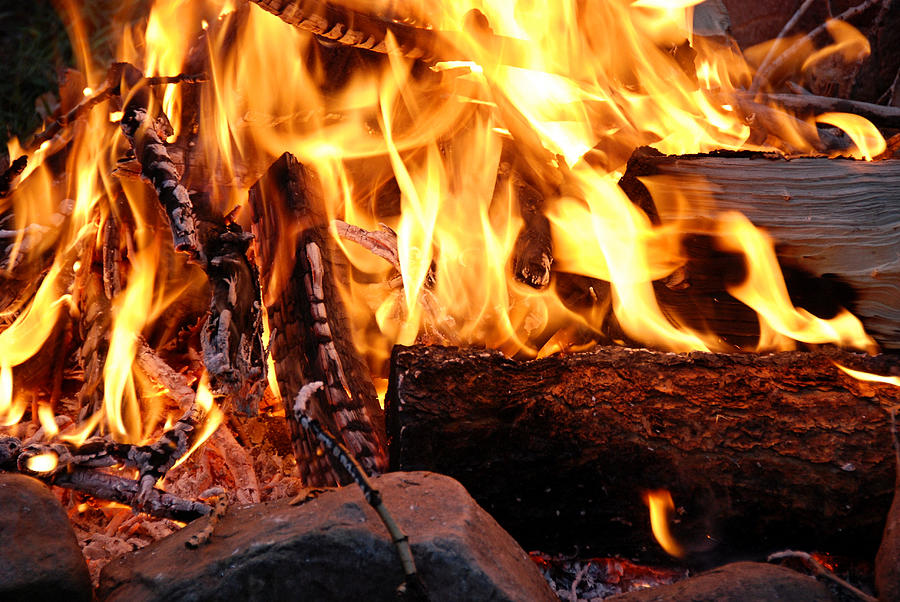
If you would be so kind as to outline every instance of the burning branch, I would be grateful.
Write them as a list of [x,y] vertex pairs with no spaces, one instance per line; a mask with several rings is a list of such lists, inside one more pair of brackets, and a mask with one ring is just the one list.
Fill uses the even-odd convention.
[[[266,293],[266,311],[272,332],[271,347],[280,394],[286,400],[294,399],[304,383],[317,380],[327,383],[318,399],[316,418],[338,435],[363,465],[374,472],[383,472],[387,466],[380,406],[366,366],[354,346],[346,312],[337,286],[347,278],[347,269],[331,237],[322,190],[316,174],[286,153],[272,165],[267,173],[250,191],[250,204],[262,282],[281,281],[272,294]],[[327,459],[315,456],[315,444],[293,419],[293,408],[286,402],[294,449],[306,486],[324,486],[339,482]],[[290,236],[283,234],[284,224],[301,224],[300,231]],[[275,271],[279,260],[287,262],[291,270],[285,274]]]
[[130,97],[125,106],[121,123],[121,128],[142,167],[142,175],[152,183],[169,216],[176,250],[189,254],[192,259],[203,265],[207,261],[198,237],[195,212],[187,191],[182,184],[174,164],[168,154],[161,135],[150,112],[150,95],[140,71],[126,63],[122,68],[122,81],[128,85]]

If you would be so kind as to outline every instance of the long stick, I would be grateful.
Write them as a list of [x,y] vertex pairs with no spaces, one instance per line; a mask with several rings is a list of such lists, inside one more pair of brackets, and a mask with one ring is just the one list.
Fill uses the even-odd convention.
[[366,500],[376,512],[389,532],[403,567],[405,578],[405,588],[397,591],[412,599],[423,600],[428,599],[424,584],[418,575],[407,536],[384,505],[380,492],[373,486],[361,464],[356,460],[349,450],[307,413],[310,400],[313,394],[324,386],[320,380],[304,385],[296,396],[294,407],[295,417],[302,427],[311,433],[325,452],[331,454],[354,480],[361,489]]
[[843,112],[856,114],[867,119],[877,126],[884,128],[900,128],[900,107],[879,105],[866,102],[807,94],[756,94],[738,92],[735,95],[739,102],[754,102],[772,103],[784,108],[797,112],[811,113],[820,112]]

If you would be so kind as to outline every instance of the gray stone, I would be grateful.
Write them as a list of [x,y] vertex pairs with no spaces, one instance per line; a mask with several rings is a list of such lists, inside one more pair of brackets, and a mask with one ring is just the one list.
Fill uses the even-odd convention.
[[[179,532],[110,563],[102,571],[99,597],[109,600],[362,600],[396,600],[395,590],[403,581],[403,571],[386,529],[355,486],[330,490],[303,504],[293,507],[284,500],[228,510],[209,543],[193,551],[183,544],[207,523],[202,518]],[[433,600],[495,600],[550,601],[556,599],[536,567],[514,540],[451,478],[430,472],[392,473],[373,479],[391,513],[410,539],[417,568]]]
[[88,569],[65,511],[47,486],[35,479],[23,475],[0,473],[0,601],[33,601],[48,600],[87,601],[92,599],[92,587]]
[[642,590],[638,590],[607,598],[609,602],[741,602],[753,600],[796,602],[833,602],[834,599],[827,586],[811,577],[780,566],[750,562],[738,562],[729,564],[673,584]]

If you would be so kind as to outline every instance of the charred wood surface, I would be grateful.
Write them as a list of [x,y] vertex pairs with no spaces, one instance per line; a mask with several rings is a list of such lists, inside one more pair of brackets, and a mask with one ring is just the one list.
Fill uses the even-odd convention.
[[[679,290],[659,290],[662,303],[682,322],[718,333],[740,347],[753,346],[758,330],[756,314],[726,294],[726,286],[740,283],[745,274],[741,257],[722,252],[708,230],[712,218],[724,211],[739,211],[772,236],[793,303],[823,318],[832,318],[843,305],[860,318],[867,332],[886,350],[900,350],[900,208],[895,200],[900,196],[900,161],[867,162],[818,158],[779,159],[752,153],[675,157],[637,151],[620,185],[637,204],[649,212],[657,211],[663,223],[682,222],[689,233],[684,243],[687,262]],[[685,200],[678,208],[660,200],[677,194]],[[657,204],[648,196],[645,182],[653,189]]]
[[366,365],[355,349],[338,283],[347,281],[349,267],[331,235],[321,186],[314,172],[287,153],[276,161],[263,178],[250,191],[250,203],[267,315],[271,332],[270,346],[278,382],[302,475],[308,485],[329,485],[343,480],[332,469],[327,458],[316,455],[316,443],[293,419],[293,401],[304,384],[321,380],[326,385],[310,399],[310,414],[343,442],[367,470],[380,472],[387,468],[382,413]]
[[205,195],[189,196],[166,146],[155,115],[160,113],[148,87],[148,82],[136,68],[126,64],[123,68],[123,81],[133,89],[124,110],[121,127],[141,167],[142,175],[151,182],[168,216],[176,250],[183,252],[204,269],[209,279],[211,290],[210,310],[202,331],[201,341],[204,363],[210,375],[212,389],[216,394],[229,395],[240,401],[241,409],[252,413],[265,385],[265,364],[262,343],[261,306],[256,268],[247,259],[246,252],[252,237],[226,218],[218,215]]
[[786,546],[874,556],[894,489],[893,456],[885,407],[900,401],[900,388],[859,382],[836,369],[833,358],[857,369],[883,374],[900,372],[897,360],[824,351],[779,353],[771,355],[677,354],[615,348],[519,363],[492,352],[451,348],[397,346],[393,354],[386,403],[392,470],[433,470],[458,478],[474,496],[525,548],[589,551],[647,557],[662,555],[650,532],[648,512],[641,499],[646,490],[669,489],[680,512],[674,531],[683,546],[696,555],[771,551]]

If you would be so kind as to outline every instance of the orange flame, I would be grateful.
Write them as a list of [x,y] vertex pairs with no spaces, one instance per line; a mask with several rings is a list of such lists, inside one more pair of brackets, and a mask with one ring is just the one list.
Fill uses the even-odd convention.
[[[373,367],[383,366],[393,345],[421,339],[488,346],[530,357],[585,343],[574,332],[600,333],[612,316],[632,340],[672,351],[722,349],[714,333],[697,332],[675,321],[658,300],[653,285],[685,264],[681,225],[653,224],[617,185],[633,149],[646,144],[666,153],[699,153],[717,149],[810,150],[809,123],[788,117],[764,142],[753,141],[734,91],[748,86],[754,69],[738,52],[692,34],[691,11],[697,0],[528,0],[486,0],[478,4],[488,27],[472,27],[468,0],[439,0],[416,7],[414,15],[459,55],[423,71],[401,56],[392,37],[386,40],[388,58],[351,71],[348,82],[330,82],[316,39],[252,4],[239,9],[229,0],[153,0],[148,18],[122,36],[117,59],[133,63],[147,75],[171,75],[202,64],[210,81],[196,87],[199,125],[189,133],[180,121],[185,99],[181,85],[161,87],[160,104],[178,136],[190,135],[195,159],[217,176],[210,192],[215,210],[224,213],[245,202],[248,187],[274,158],[288,150],[319,174],[329,216],[374,231],[382,221],[396,232],[399,279],[386,262],[353,245],[341,246],[360,277],[343,289],[358,345]],[[158,240],[153,225],[156,200],[144,185],[112,175],[123,147],[118,107],[103,102],[61,135],[32,152],[12,200],[16,232],[13,256],[24,264],[55,248],[57,254],[31,300],[5,310],[11,324],[0,333],[0,424],[15,424],[27,408],[13,382],[13,369],[41,351],[69,305],[73,275],[92,266],[75,264],[76,250],[97,248],[103,221],[114,217],[123,198],[134,218],[124,290],[111,301],[113,314],[102,411],[60,438],[77,442],[98,426],[121,441],[138,442],[150,436],[164,409],[141,396],[133,371],[136,342],[184,291],[165,270],[169,239]],[[747,256],[748,279],[729,292],[758,312],[761,325],[760,349],[789,348],[797,341],[871,349],[875,345],[849,312],[824,321],[791,304],[770,241],[744,218],[726,214],[716,218],[723,245]],[[540,190],[554,248],[553,270],[607,281],[611,292],[584,311],[568,308],[552,285],[537,291],[518,282],[511,273],[519,232],[527,222],[512,171]],[[842,128],[855,143],[852,156],[869,160],[884,150],[884,141],[873,125],[852,115],[826,113],[815,120]],[[806,70],[832,54],[850,59],[868,50],[860,33],[844,23],[828,23],[834,44],[796,59],[794,67]],[[89,94],[103,87],[74,3],[65,3],[72,12],[76,52]],[[273,280],[263,284],[266,300],[283,285],[292,267],[295,224],[286,224]],[[398,208],[379,212],[373,187],[396,181]],[[68,181],[57,183],[46,158],[66,147]],[[403,10],[409,3],[350,2],[360,10]],[[680,63],[672,55],[688,40],[697,52],[694,65]],[[205,428],[222,418],[210,400]],[[24,152],[17,140],[9,141],[10,157]],[[197,398],[206,404],[207,389],[201,384]],[[42,231],[41,237],[28,237],[28,227]]]
[[669,517],[675,508],[671,493],[665,489],[646,492],[644,500],[649,507],[652,531],[660,546],[670,555],[677,558],[683,558],[685,554],[683,547],[679,544],[671,533],[669,526]]

